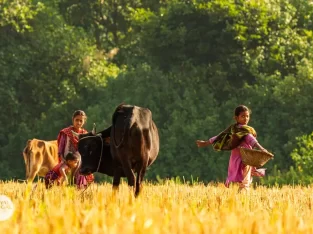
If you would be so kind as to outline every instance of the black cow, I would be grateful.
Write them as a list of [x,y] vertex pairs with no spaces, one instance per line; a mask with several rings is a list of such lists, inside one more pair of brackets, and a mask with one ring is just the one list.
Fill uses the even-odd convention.
[[[81,174],[87,174],[97,172],[103,173],[114,177],[113,182],[113,188],[118,188],[121,177],[127,177],[128,181],[128,185],[134,187],[136,196],[139,194],[141,185],[147,168],[155,161],[159,151],[159,139],[158,130],[152,118],[152,114],[149,109],[140,107],[121,104],[116,109],[112,118],[112,126],[97,134],[91,133],[81,135],[78,145],[78,149],[82,157]],[[106,139],[110,139],[110,144],[106,143]],[[137,173],[137,178],[134,174]]]

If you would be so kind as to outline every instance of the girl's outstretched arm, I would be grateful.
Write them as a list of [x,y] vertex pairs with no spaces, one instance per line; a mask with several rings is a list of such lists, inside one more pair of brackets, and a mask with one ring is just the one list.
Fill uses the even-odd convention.
[[196,143],[198,147],[203,147],[207,146],[211,144],[209,140],[206,141],[202,140],[197,140]]
[[198,147],[204,147],[212,144],[216,138],[216,136],[215,136],[211,138],[210,139],[205,141],[203,140],[196,140],[196,143]]

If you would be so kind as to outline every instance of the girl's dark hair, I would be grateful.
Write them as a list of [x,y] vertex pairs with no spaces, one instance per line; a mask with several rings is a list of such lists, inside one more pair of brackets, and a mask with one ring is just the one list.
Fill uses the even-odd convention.
[[234,112],[235,116],[239,116],[241,112],[243,112],[248,111],[249,113],[250,114],[251,114],[251,110],[247,107],[243,105],[240,105],[236,107]]
[[84,117],[85,121],[87,120],[87,116],[84,111],[80,110],[77,110],[73,113],[72,118],[73,120],[75,117],[80,115]]
[[65,161],[72,160],[78,160],[78,159],[77,155],[72,153],[73,152],[68,152],[68,153],[65,157]]

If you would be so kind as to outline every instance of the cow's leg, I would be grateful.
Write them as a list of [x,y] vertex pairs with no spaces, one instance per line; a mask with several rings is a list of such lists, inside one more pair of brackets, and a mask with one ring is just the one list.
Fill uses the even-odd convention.
[[119,166],[117,166],[114,171],[113,184],[113,190],[116,191],[118,190],[119,186],[122,173],[122,168]]
[[29,177],[29,172],[26,168],[26,178],[25,176],[26,180],[27,182]]
[[136,197],[139,195],[141,188],[142,183],[141,185],[141,183],[145,174],[146,168],[142,168],[137,174],[136,183],[135,195]]
[[39,166],[32,165],[34,166],[32,167],[29,174],[27,178],[27,182],[33,182],[33,181],[39,170]]
[[134,190],[135,184],[135,175],[132,169],[131,168],[131,162],[128,160],[123,160],[122,164],[123,168],[123,170],[127,178],[128,182],[128,186],[132,187],[132,190]]
[[[136,196],[138,196],[140,192],[142,184],[143,179],[146,172],[147,164],[148,166],[148,160],[144,160],[141,164],[137,174],[136,183],[135,197]],[[147,157],[143,157],[144,159],[149,158]]]
[[29,172],[30,168],[29,169],[30,165],[29,167],[29,162],[28,162],[26,157],[24,155],[25,169],[26,174],[25,172],[26,178],[25,176],[26,180],[27,180],[29,176]]

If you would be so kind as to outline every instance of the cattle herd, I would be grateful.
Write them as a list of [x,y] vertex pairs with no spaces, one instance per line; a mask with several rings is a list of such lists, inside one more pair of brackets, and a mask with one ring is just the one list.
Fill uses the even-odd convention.
[[[78,150],[81,156],[81,164],[80,173],[86,175],[97,172],[113,177],[113,187],[115,190],[119,186],[121,177],[126,177],[128,181],[128,185],[132,187],[136,196],[139,194],[141,186],[146,170],[155,160],[159,151],[159,139],[158,130],[152,118],[152,114],[149,109],[141,107],[121,104],[115,110],[112,116],[112,125],[98,133],[94,130],[88,133],[79,135]],[[34,139],[28,141],[23,153],[26,170],[26,177],[27,181],[32,182],[36,175],[43,176],[58,163],[57,141],[46,141]]]

